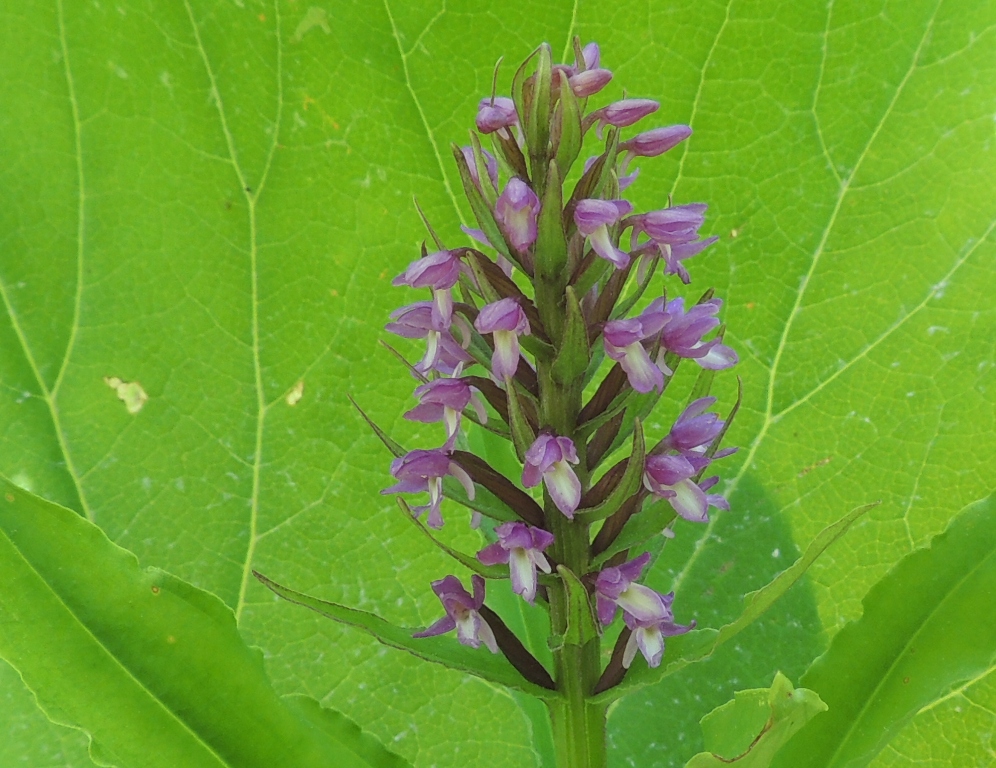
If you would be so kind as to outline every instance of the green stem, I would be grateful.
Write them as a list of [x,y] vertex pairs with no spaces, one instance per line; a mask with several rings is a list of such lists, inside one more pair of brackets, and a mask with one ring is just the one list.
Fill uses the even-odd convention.
[[[551,619],[554,635],[565,638],[564,644],[553,652],[555,678],[562,697],[550,703],[549,707],[557,758],[557,768],[606,768],[606,707],[592,704],[587,700],[600,674],[600,642],[597,636],[582,640],[583,644],[568,641],[569,628],[575,633],[579,629],[569,627],[569,611],[567,587],[562,582],[550,589]],[[559,561],[577,574],[585,574],[589,568],[590,554],[588,526],[580,520],[570,521],[554,508],[548,520],[556,538],[556,554]]]

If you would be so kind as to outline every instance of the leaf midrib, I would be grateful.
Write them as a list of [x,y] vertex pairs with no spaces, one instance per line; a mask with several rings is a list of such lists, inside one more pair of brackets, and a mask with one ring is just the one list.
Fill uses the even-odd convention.
[[256,420],[252,469],[249,530],[246,554],[243,563],[235,614],[237,624],[241,618],[251,573],[251,567],[258,539],[257,535],[264,427],[267,410],[262,374],[260,350],[257,213],[257,204],[265,185],[279,140],[283,103],[281,19],[278,2],[273,3],[276,40],[276,79],[277,85],[276,114],[272,139],[258,183],[253,186],[247,183],[247,178],[239,162],[234,139],[229,127],[216,77],[200,35],[200,31],[189,0],[184,0],[184,4],[201,59],[208,77],[232,166],[237,176],[241,192],[246,199],[249,222],[249,243],[251,298],[251,346],[256,402]]

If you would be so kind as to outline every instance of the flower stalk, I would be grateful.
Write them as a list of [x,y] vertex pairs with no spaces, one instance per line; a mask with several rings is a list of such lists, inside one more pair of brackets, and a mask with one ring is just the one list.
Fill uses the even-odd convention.
[[[696,304],[673,294],[691,279],[685,263],[716,241],[698,234],[706,216],[706,204],[692,203],[639,212],[621,195],[637,178],[634,160],[660,156],[689,138],[691,127],[676,125],[628,131],[659,111],[659,103],[642,97],[589,106],[612,79],[596,45],[576,42],[573,64],[553,64],[549,45],[541,45],[514,74],[510,97],[493,93],[480,101],[470,146],[452,149],[476,225],[464,230],[476,245],[447,248],[429,227],[435,250],[427,249],[394,282],[424,292],[420,300],[393,313],[388,330],[405,338],[426,340],[418,363],[410,367],[420,381],[408,420],[444,424],[443,443],[397,456],[390,470],[396,481],[385,493],[428,493],[428,503],[410,508],[433,528],[444,526],[444,496],[471,507],[487,542],[476,556],[488,578],[507,572],[514,592],[533,610],[549,611],[553,665],[547,670],[487,603],[487,584],[479,572],[472,575],[472,593],[455,574],[431,582],[446,614],[415,637],[456,633],[455,640],[483,652],[501,653],[528,682],[556,693],[547,698],[559,768],[605,768],[607,705],[594,696],[619,683],[634,665],[660,666],[666,656],[666,639],[692,629],[694,606],[676,606],[688,623],[677,623],[673,593],[662,594],[639,581],[666,541],[729,505],[711,490],[720,478],[702,474],[731,450],[717,450],[729,423],[708,410],[716,401],[707,394],[713,373],[734,366],[738,356],[722,339],[721,301],[708,292]],[[661,435],[645,435],[643,425],[686,358],[709,374],[671,429]],[[465,430],[484,427],[511,443],[522,466],[521,477],[507,477],[466,449]],[[674,513],[665,531],[609,556],[607,552],[646,502],[666,500]],[[603,634],[615,625],[620,631],[610,663],[602,665]],[[579,172],[573,170],[586,145],[601,144]],[[605,459],[630,445],[630,455],[605,466]]]

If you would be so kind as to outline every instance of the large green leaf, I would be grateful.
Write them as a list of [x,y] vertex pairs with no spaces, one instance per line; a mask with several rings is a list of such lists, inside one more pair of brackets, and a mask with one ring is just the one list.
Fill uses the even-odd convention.
[[803,677],[804,685],[814,688],[829,705],[830,711],[807,726],[779,753],[778,767],[856,768],[867,764],[915,714],[990,671],[996,661],[996,614],[992,609],[996,586],[996,498],[991,497],[962,511],[944,533],[935,537],[928,548],[918,550],[904,559],[865,597],[863,616],[837,634],[828,650]]
[[[498,57],[519,61],[542,39],[560,55],[572,33],[599,40],[615,79],[608,92],[661,98],[658,124],[690,121],[696,134],[669,156],[645,163],[633,193],[640,207],[704,199],[720,244],[691,263],[696,292],[713,284],[726,300],[727,339],[741,352],[746,401],[728,439],[744,449],[725,463],[732,508],[706,529],[682,524],[650,579],[661,589],[677,588],[677,618],[718,628],[738,615],[744,593],[761,587],[842,511],[880,497],[884,502],[768,614],[702,666],[623,701],[612,719],[613,760],[647,766],[679,766],[701,747],[697,720],[740,688],[767,685],[776,667],[795,680],[839,626],[857,615],[863,595],[902,556],[942,529],[955,510],[989,493],[996,468],[993,386],[994,291],[992,114],[996,113],[995,12],[986,0],[834,0],[833,4],[773,0],[607,4],[506,2],[367,3],[356,0],[72,3],[25,0],[0,11],[0,139],[7,161],[0,169],[0,424],[0,472],[89,516],[142,560],[215,592],[236,611],[243,633],[269,653],[268,666],[280,691],[307,693],[350,714],[419,765],[535,765],[528,720],[504,693],[371,643],[364,636],[274,601],[248,575],[255,567],[322,598],[376,612],[397,625],[424,625],[439,611],[427,584],[454,569],[447,556],[416,534],[378,490],[388,484],[386,454],[347,404],[347,391],[406,446],[438,445],[438,430],[400,421],[414,382],[375,342],[389,309],[412,298],[387,284],[416,254],[423,231],[409,200],[414,194],[446,242],[459,243],[457,178],[445,147],[462,142]],[[133,414],[104,377],[139,383],[149,399]],[[480,542],[454,508],[443,534],[469,552]],[[31,720],[30,698],[0,710],[0,734]],[[665,430],[668,409],[644,425],[651,441]],[[732,404],[735,384],[718,375],[715,392]],[[504,66],[498,86],[506,91],[513,67]]]
[[0,580],[6,586],[0,598],[0,655],[18,670],[51,720],[80,729],[90,738],[90,754],[98,764],[121,768],[195,766],[246,768],[253,766],[400,768],[408,763],[390,753],[343,716],[303,697],[279,698],[264,671],[261,654],[248,648],[238,635],[232,612],[215,597],[156,569],[142,570],[133,555],[111,543],[99,529],[70,510],[33,496],[0,477]]

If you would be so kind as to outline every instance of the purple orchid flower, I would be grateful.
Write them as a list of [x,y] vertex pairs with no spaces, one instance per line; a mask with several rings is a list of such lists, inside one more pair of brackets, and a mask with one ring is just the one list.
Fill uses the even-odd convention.
[[537,586],[537,568],[546,573],[551,573],[551,567],[542,551],[554,543],[554,536],[547,531],[519,522],[506,522],[494,529],[500,540],[479,551],[476,558],[484,565],[509,564],[513,592],[520,595],[529,603],[534,603]]
[[[632,632],[625,648],[622,661],[624,668],[629,669],[638,649],[641,652],[650,667],[655,668],[659,666],[663,657],[665,648],[664,638],[686,633],[697,625],[694,620],[688,625],[678,625],[673,622],[673,617],[663,619],[639,620],[627,612],[624,615],[624,622]],[[669,610],[674,596],[673,592],[662,596]]]
[[575,96],[579,98],[586,98],[599,92],[611,81],[613,75],[610,70],[602,68],[590,68],[569,76],[568,82]]
[[578,202],[574,212],[574,220],[580,233],[588,238],[596,254],[614,264],[619,270],[629,265],[630,256],[612,243],[607,227],[613,225],[632,210],[632,205],[626,200],[608,200],[586,199]]
[[384,494],[429,492],[430,504],[413,507],[412,510],[418,518],[423,512],[428,511],[427,523],[431,528],[438,529],[444,525],[440,510],[442,498],[442,481],[445,476],[453,476],[461,483],[469,499],[474,500],[475,488],[470,476],[448,454],[441,450],[428,450],[416,449],[401,457],[395,458],[391,464],[391,474],[399,481],[394,485],[380,492]]
[[513,298],[505,298],[482,307],[474,324],[479,333],[492,333],[494,341],[494,352],[492,356],[492,373],[497,382],[503,382],[512,377],[518,366],[520,354],[518,336],[530,334],[529,322],[521,307]]
[[634,157],[656,157],[673,148],[686,139],[692,134],[692,129],[686,125],[671,125],[673,126],[662,127],[641,133],[619,144],[618,151],[627,153],[627,159],[624,164]]
[[657,111],[660,105],[657,101],[646,99],[625,99],[610,104],[592,114],[589,119],[594,118],[598,121],[597,136],[601,140],[603,128],[607,125],[611,125],[615,127],[626,127],[632,125],[647,116]]
[[[686,285],[691,281],[688,272],[681,262],[697,254],[717,241],[718,237],[699,239],[699,229],[704,222],[705,204],[698,203],[671,207],[631,217],[625,224],[632,224],[631,251],[641,253],[645,258],[659,252],[664,262],[666,274],[677,274]],[[634,245],[642,232],[650,236],[650,242],[638,248]]]
[[485,582],[481,576],[474,574],[471,578],[473,597],[468,593],[456,576],[450,575],[440,580],[432,582],[432,588],[444,607],[446,615],[425,630],[412,634],[415,639],[441,635],[456,629],[458,641],[463,644],[476,649],[483,643],[492,653],[497,654],[499,650],[493,632],[479,612],[484,603],[485,591]]
[[703,342],[703,337],[720,325],[719,319],[715,316],[722,307],[722,299],[714,298],[693,306],[686,312],[684,308],[684,299],[680,297],[664,303],[663,299],[657,299],[648,307],[648,311],[663,311],[668,315],[668,319],[661,333],[661,343],[660,358],[667,352],[671,352],[683,358],[695,360],[701,367],[712,370],[723,370],[731,367],[738,362],[738,357],[733,349],[723,344],[719,338]]
[[534,191],[518,177],[513,177],[507,184],[495,203],[495,216],[513,247],[520,251],[525,251],[535,242],[537,235],[537,219],[540,209],[540,202]]
[[521,479],[524,487],[529,488],[537,486],[542,481],[556,507],[569,519],[572,519],[581,499],[581,482],[569,464],[577,464],[579,460],[574,443],[570,438],[544,433],[537,437],[525,454],[525,464]]
[[[497,159],[495,156],[486,150],[481,149],[490,183],[496,192],[498,188],[498,173],[499,169]],[[462,146],[460,149],[466,161],[471,176],[475,184],[480,188],[481,184],[474,152],[472,146]]]
[[476,118],[477,128],[484,134],[488,134],[505,129],[517,124],[518,118],[514,102],[510,97],[497,97],[493,98],[485,98],[480,101]]
[[470,344],[470,327],[460,315],[453,318],[451,326],[460,329],[464,339],[464,345],[459,344],[449,330],[441,330],[435,327],[436,310],[434,302],[424,301],[399,308],[389,315],[392,321],[385,326],[387,331],[406,338],[424,338],[427,342],[427,348],[424,357],[414,368],[424,374],[434,370],[451,376],[459,364],[473,362],[473,358],[465,351],[465,346]]
[[706,413],[706,410],[716,402],[716,398],[711,396],[697,399],[689,404],[679,416],[662,442],[664,448],[678,451],[682,453],[704,451],[723,430],[725,423],[716,413]]
[[415,288],[431,287],[433,294],[433,329],[439,331],[448,330],[452,321],[453,307],[452,288],[458,280],[461,270],[461,262],[454,252],[446,250],[439,250],[411,263],[405,272],[395,278],[391,283],[396,286],[406,285]]
[[[603,331],[603,342],[606,353],[610,358],[618,362],[626,373],[631,386],[639,393],[647,393],[655,389],[662,393],[664,385],[664,371],[651,360],[642,341],[659,333],[668,319],[664,312],[650,312],[634,318],[606,322]],[[667,374],[672,376],[673,372],[665,367]]]
[[708,522],[708,507],[729,510],[728,502],[719,494],[707,494],[706,491],[718,482],[719,478],[715,477],[698,484],[691,479],[711,463],[711,459],[693,454],[659,454],[647,457],[644,468],[644,487],[659,498],[666,499],[677,514],[687,521],[703,523]]
[[460,378],[440,378],[421,385],[413,393],[420,401],[419,405],[404,414],[404,419],[426,423],[444,422],[447,433],[447,440],[443,447],[445,451],[452,449],[460,427],[462,412],[470,404],[483,424],[487,421],[487,413],[475,389]]
[[596,610],[600,622],[607,627],[613,620],[618,606],[639,621],[659,621],[672,618],[670,611],[670,601],[674,597],[662,595],[646,586],[635,583],[650,560],[649,551],[619,566],[606,568],[599,572],[595,582]]

